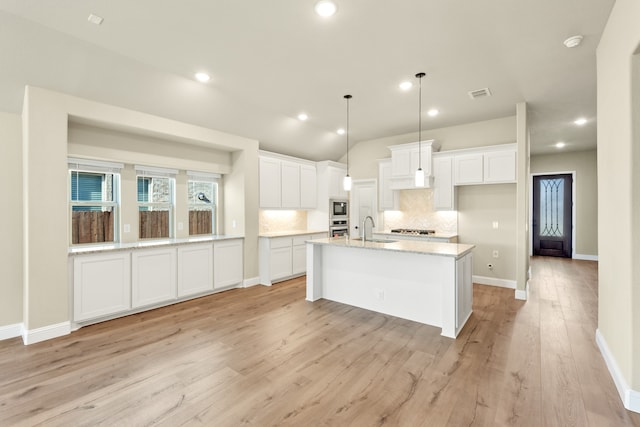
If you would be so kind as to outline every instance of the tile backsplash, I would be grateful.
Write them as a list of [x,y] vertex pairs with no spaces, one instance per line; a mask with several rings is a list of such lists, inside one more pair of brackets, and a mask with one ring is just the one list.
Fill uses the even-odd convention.
[[437,211],[433,209],[433,189],[399,190],[399,201],[400,209],[397,211],[388,211],[384,212],[384,220],[385,230],[397,228],[428,229],[432,229],[438,232],[451,233],[457,233],[457,211]]
[[259,212],[259,233],[284,231],[307,230],[307,211],[301,210],[261,210]]

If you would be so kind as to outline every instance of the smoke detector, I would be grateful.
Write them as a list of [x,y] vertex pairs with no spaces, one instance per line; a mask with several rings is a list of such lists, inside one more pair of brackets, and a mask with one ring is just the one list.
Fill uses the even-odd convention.
[[568,48],[572,48],[576,47],[580,45],[583,39],[583,36],[579,35],[578,35],[567,38],[563,43]]
[[473,90],[468,92],[469,98],[474,99],[491,96],[491,93],[489,88],[483,88],[481,89]]

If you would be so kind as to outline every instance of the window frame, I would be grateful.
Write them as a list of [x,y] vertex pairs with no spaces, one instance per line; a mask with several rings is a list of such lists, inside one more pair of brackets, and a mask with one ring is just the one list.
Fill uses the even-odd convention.
[[[125,165],[119,163],[109,162],[86,159],[82,159],[68,158],[68,180],[67,184],[68,194],[68,246],[97,245],[114,244],[120,242],[121,198],[120,200],[121,188],[121,171]],[[111,208],[113,215],[113,241],[82,243],[73,243],[73,217],[74,207],[90,207]],[[82,200],[73,200],[72,185],[74,171],[78,174],[85,173],[85,174],[104,175],[110,174],[113,176],[112,191],[112,201]],[[102,179],[102,185],[101,194],[105,194],[106,179]]]
[[[169,225],[168,236],[158,237],[142,237],[140,234],[140,224],[138,227],[138,240],[142,240],[146,241],[150,240],[173,239],[175,235],[176,184],[176,170],[135,165],[136,177],[136,196],[138,221],[140,221],[140,207],[146,207],[152,210],[169,210],[169,216],[168,223]],[[170,202],[143,202],[139,201],[138,186],[138,182],[139,178],[161,178],[169,180],[169,188]]]
[[[220,183],[221,175],[217,174],[193,171],[187,171],[187,210],[188,214],[191,212],[192,208],[200,208],[197,210],[203,210],[202,207],[207,207],[211,210],[212,220],[211,228],[212,230],[211,235],[218,235],[218,214]],[[214,187],[215,198],[209,205],[194,203],[189,197],[189,186],[191,182],[206,182],[211,183]],[[209,234],[190,234],[190,228],[188,231],[189,237],[196,236],[204,236]]]

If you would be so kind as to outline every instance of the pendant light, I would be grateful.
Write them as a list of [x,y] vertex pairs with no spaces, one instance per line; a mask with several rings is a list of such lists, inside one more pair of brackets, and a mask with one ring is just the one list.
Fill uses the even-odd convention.
[[343,95],[346,100],[347,117],[346,124],[346,146],[347,168],[346,175],[343,180],[343,187],[345,191],[351,191],[352,184],[352,180],[349,174],[349,100],[353,97],[350,95]]
[[424,171],[421,166],[422,165],[421,158],[421,120],[422,112],[421,114],[422,106],[421,108],[422,100],[422,79],[426,74],[422,72],[415,75],[416,78],[418,78],[420,83],[419,88],[419,142],[419,161],[418,168],[415,174],[415,187],[425,187],[425,176]]

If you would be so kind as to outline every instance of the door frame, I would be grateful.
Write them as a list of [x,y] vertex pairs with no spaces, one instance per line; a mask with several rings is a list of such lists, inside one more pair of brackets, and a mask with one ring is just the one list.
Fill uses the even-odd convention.
[[359,224],[353,222],[354,216],[355,206],[354,199],[352,195],[352,191],[353,191],[357,185],[373,185],[375,190],[374,191],[374,208],[376,227],[372,229],[372,232],[376,232],[379,228],[379,214],[378,185],[378,180],[374,178],[368,179],[358,179],[352,181],[352,189],[349,193],[349,234],[351,237],[351,232],[354,226],[359,226]]
[[572,239],[571,258],[574,259],[576,254],[576,171],[551,171],[549,172],[541,172],[531,173],[529,177],[529,220],[528,224],[529,232],[529,256],[533,256],[533,203],[534,193],[533,182],[534,176],[570,174],[572,177],[572,207],[571,211],[572,219]]

